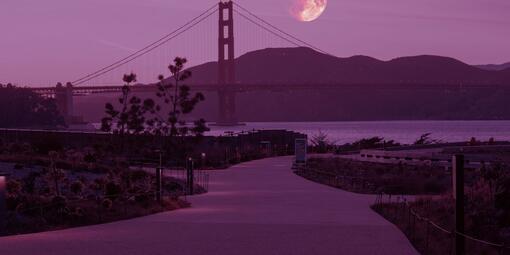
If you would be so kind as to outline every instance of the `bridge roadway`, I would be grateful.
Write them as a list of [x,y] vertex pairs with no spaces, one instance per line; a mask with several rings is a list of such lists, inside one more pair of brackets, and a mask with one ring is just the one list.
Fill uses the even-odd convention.
[[384,255],[417,254],[404,235],[394,226],[372,211],[369,207],[375,196],[354,194],[311,182],[293,174],[290,168],[292,157],[282,157],[249,162],[235,166],[229,169],[212,173],[209,194],[187,198],[192,202],[192,208],[163,213],[135,219],[100,225],[43,233],[0,238],[0,254],[17,255],[65,255],[69,254],[78,255],[136,255],[171,254],[196,255],[200,254],[237,255],[283,255],[287,254],[298,255],[380,254]]
[[[218,91],[222,89],[228,89],[235,92],[266,91],[312,90],[327,90],[350,89],[362,88],[367,89],[407,89],[411,88],[425,90],[443,90],[474,89],[485,89],[490,86],[493,89],[501,89],[506,90],[510,89],[510,85],[493,84],[439,83],[432,84],[428,83],[412,82],[405,82],[385,84],[357,83],[300,83],[292,82],[270,83],[242,83],[223,85],[203,83],[191,84],[190,86],[192,90],[205,92],[210,91]],[[74,95],[80,95],[106,93],[120,93],[122,89],[122,85],[110,85],[106,86],[76,86],[72,87]],[[135,85],[131,86],[131,90],[135,92],[153,92],[157,89],[155,84],[149,85]],[[47,95],[55,95],[56,87],[38,87],[30,89],[38,94]]]

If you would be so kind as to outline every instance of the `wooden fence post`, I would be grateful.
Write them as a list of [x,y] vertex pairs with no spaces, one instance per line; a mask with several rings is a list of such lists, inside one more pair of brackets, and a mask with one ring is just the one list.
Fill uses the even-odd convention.
[[452,160],[453,164],[452,170],[453,192],[454,197],[455,201],[455,231],[454,235],[455,241],[455,255],[465,255],[465,237],[457,233],[460,233],[464,234],[464,155],[454,155]]

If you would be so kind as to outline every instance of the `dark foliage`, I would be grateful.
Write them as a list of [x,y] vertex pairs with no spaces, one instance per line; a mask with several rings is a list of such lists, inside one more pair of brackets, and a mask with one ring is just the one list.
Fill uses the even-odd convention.
[[47,128],[54,128],[66,125],[62,116],[61,116],[53,99],[44,98],[28,89],[16,87],[10,84],[4,85],[0,84],[0,127],[7,128],[24,128],[28,127]]
[[308,162],[307,169],[299,174],[304,177],[320,183],[330,184],[346,190],[362,193],[376,193],[384,192],[388,194],[440,194],[448,190],[451,184],[450,180],[451,176],[440,166],[393,164],[366,162],[340,158],[311,158]]
[[[191,134],[197,136],[201,136],[206,131],[208,131],[204,120],[200,119],[193,122],[193,126],[189,126],[186,122],[185,116],[193,111],[197,104],[205,100],[204,94],[198,92],[193,94],[190,87],[183,83],[193,75],[189,70],[184,69],[187,59],[185,58],[176,57],[173,63],[168,68],[172,76],[170,79],[165,79],[163,75],[159,76],[158,90],[156,95],[165,105],[154,105],[154,118],[148,121],[148,124],[154,133],[169,136],[169,137],[184,136]],[[159,114],[162,110],[163,115]]]
[[376,136],[374,137],[368,138],[364,138],[354,142],[353,144],[349,143],[339,146],[336,147],[338,153],[340,153],[350,151],[354,151],[366,149],[370,149],[387,148],[391,147],[400,146],[401,145],[393,140],[385,140],[385,138]]
[[101,130],[108,132],[114,132],[122,135],[127,134],[141,134],[145,129],[145,114],[150,111],[154,104],[153,99],[147,99],[143,101],[136,96],[131,95],[131,83],[136,82],[136,74],[133,73],[124,75],[123,80],[126,84],[122,87],[122,94],[118,101],[121,107],[118,111],[111,102],[105,105],[105,112],[107,116],[102,119],[102,123]]

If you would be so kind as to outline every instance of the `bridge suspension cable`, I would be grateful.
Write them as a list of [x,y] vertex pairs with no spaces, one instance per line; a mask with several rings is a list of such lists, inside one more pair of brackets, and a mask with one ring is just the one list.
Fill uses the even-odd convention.
[[216,4],[211,7],[175,30],[150,44],[135,52],[115,62],[96,71],[86,75],[72,82],[73,85],[79,85],[96,78],[101,76],[122,66],[138,58],[143,56],[165,44],[175,38],[191,29],[205,20],[217,12],[218,9]]
[[[129,63],[142,57],[157,49],[190,30],[207,19],[218,11],[218,6],[215,4],[200,14],[168,34],[140,49],[117,61],[98,70],[73,81],[72,84],[76,86],[80,85],[109,73],[122,67]],[[252,12],[237,3],[234,3],[233,11],[247,21],[292,45],[298,47],[308,47],[327,55],[332,55],[321,49],[288,33],[267,21],[261,18]]]
[[[324,54],[333,56],[333,55],[317,47],[290,34],[279,28],[267,21],[261,18],[257,15],[235,2],[234,1],[234,5],[244,12],[265,24],[265,25],[260,24],[245,15],[234,9],[235,12],[252,23],[271,33],[292,44],[299,47],[304,45]],[[277,31],[273,31],[265,26],[266,25],[273,29]],[[290,40],[289,38],[293,39],[294,41]],[[281,33],[282,34],[278,34],[277,32]],[[299,42],[300,43],[296,43],[296,41]],[[283,34],[284,36],[280,35]]]

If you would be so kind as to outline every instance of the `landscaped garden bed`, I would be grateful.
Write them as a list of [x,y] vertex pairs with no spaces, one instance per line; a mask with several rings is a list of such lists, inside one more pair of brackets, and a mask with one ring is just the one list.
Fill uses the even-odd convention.
[[489,167],[483,167],[472,172],[472,178],[466,178],[464,198],[464,232],[460,233],[455,231],[455,201],[450,191],[439,196],[419,197],[412,201],[406,201],[399,196],[382,195],[378,197],[373,209],[402,230],[417,249],[423,254],[454,254],[455,248],[455,236],[460,237],[464,236],[466,254],[510,254],[510,170],[508,166],[496,163]]
[[418,165],[392,164],[368,162],[357,161],[352,159],[335,157],[328,158],[313,158],[309,159],[306,166],[296,170],[296,174],[313,181],[343,189],[352,192],[368,194],[378,194],[382,192],[390,194],[440,194],[448,190],[451,185],[451,174],[443,167],[431,165]]

